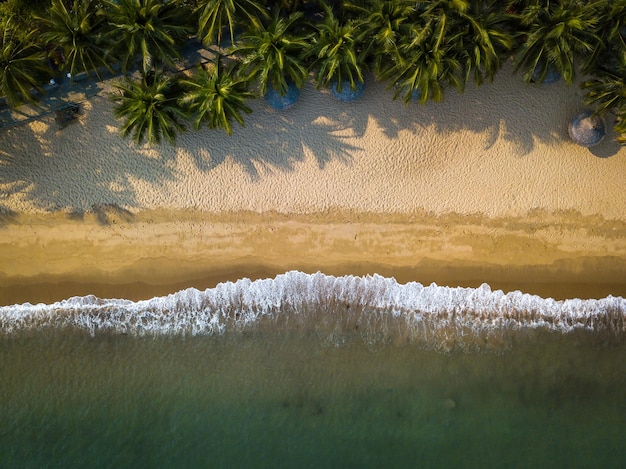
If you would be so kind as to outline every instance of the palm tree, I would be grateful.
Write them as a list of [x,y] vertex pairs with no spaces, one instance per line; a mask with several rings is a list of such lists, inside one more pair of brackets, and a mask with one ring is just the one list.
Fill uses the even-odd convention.
[[[458,49],[466,57],[463,62],[464,80],[468,81],[471,75],[478,85],[482,84],[485,80],[492,81],[513,48],[514,43],[512,33],[508,30],[507,17],[498,0],[472,0],[467,2],[457,2],[441,1],[440,15],[447,14],[454,19],[450,34]],[[462,7],[458,7],[460,3]]]
[[356,90],[358,84],[364,83],[362,56],[359,56],[359,45],[358,40],[361,25],[360,21],[350,20],[344,23],[337,19],[330,8],[325,6],[325,12],[324,21],[316,26],[317,32],[313,39],[312,47],[306,52],[305,57],[313,56],[314,60],[312,67],[316,72],[317,88],[330,86],[331,82],[336,82],[336,91],[341,93],[343,85],[349,85],[352,91]]
[[25,33],[17,34],[10,18],[5,24],[5,28],[0,38],[0,96],[4,96],[8,105],[14,108],[26,102],[33,103],[37,101],[37,96],[33,91],[43,94],[42,83],[50,76],[51,72],[46,63],[46,52],[34,42],[35,30]]
[[265,95],[271,89],[284,96],[291,83],[300,89],[309,73],[303,59],[303,55],[310,45],[310,35],[295,31],[296,27],[301,24],[302,13],[296,13],[283,18],[277,10],[269,25],[253,25],[242,37],[240,42],[235,46],[234,53],[242,56],[242,64],[250,80],[258,79],[261,94]]
[[594,107],[596,115],[603,116],[610,112],[616,115],[616,123],[614,128],[618,136],[618,141],[622,144],[626,144],[626,60],[622,59],[620,64],[614,72],[607,69],[598,69],[594,77],[584,82],[581,86],[586,92],[585,99],[585,104]]
[[400,38],[392,62],[381,71],[380,78],[390,80],[390,86],[395,88],[394,99],[402,95],[405,104],[417,98],[421,104],[430,99],[437,101],[443,100],[444,90],[447,85],[451,85],[462,91],[464,83],[460,77],[462,69],[462,55],[458,50],[455,43],[446,36],[447,17],[430,16],[422,15],[426,22],[422,25],[417,24],[412,27],[409,35]]
[[183,122],[186,118],[186,114],[179,104],[181,90],[177,80],[158,71],[142,76],[138,81],[127,78],[121,83],[114,85],[121,93],[113,95],[111,98],[116,105],[114,109],[114,116],[124,121],[120,130],[123,137],[131,136],[138,145],[147,141],[149,144],[160,143],[163,137],[170,143],[174,143],[178,132],[185,130]]
[[619,0],[617,1],[601,1],[599,9],[599,20],[597,24],[596,33],[601,39],[599,46],[593,52],[589,60],[585,71],[592,74],[598,68],[609,69],[614,71],[620,66],[620,62],[626,62],[626,0]]
[[[562,75],[566,83],[571,84],[575,77],[575,63],[577,59],[589,57],[595,48],[600,47],[601,40],[595,31],[598,21],[598,2],[583,2],[576,0],[526,0],[525,4],[519,15],[519,21],[524,30],[525,39],[517,60],[516,70],[523,70],[523,77],[526,82],[535,81],[543,82],[551,67]],[[533,72],[539,79],[533,80]]]
[[262,20],[268,17],[267,11],[262,4],[255,0],[200,0],[196,11],[199,13],[197,34],[204,44],[208,46],[214,43],[221,44],[223,31],[226,29],[230,37],[231,45],[235,42],[234,36],[235,28],[239,25],[246,25],[259,26]]
[[10,19],[11,27],[20,34],[22,32],[26,34],[33,29],[32,17],[44,15],[49,5],[49,1],[31,0],[5,0],[0,2],[0,30],[4,30],[6,22]]
[[411,0],[370,0],[363,6],[352,4],[345,5],[347,9],[357,13],[362,25],[358,41],[362,46],[360,53],[360,60],[365,63],[371,62],[375,73],[379,73],[383,69],[391,65],[390,58],[396,54],[399,43],[405,40],[411,33],[414,23],[419,19],[416,15],[416,2]]
[[179,48],[193,29],[188,22],[190,15],[187,9],[179,6],[179,1],[173,0],[168,2],[164,0],[103,0],[111,29],[110,34],[111,39],[116,42],[116,47],[124,73],[128,72],[132,67],[133,62],[137,56],[141,57],[141,71],[145,76],[153,67],[158,68],[162,66],[175,67],[175,59],[180,58]]
[[40,41],[62,47],[64,53],[65,63],[61,65],[73,76],[83,71],[88,74],[93,71],[99,77],[99,69],[105,68],[111,71],[110,63],[110,44],[105,35],[105,17],[101,14],[97,2],[90,0],[73,0],[69,9],[63,0],[53,0],[46,16],[35,17],[43,25],[44,31],[40,36]]
[[219,56],[209,66],[200,66],[190,79],[181,80],[181,85],[186,88],[181,100],[181,104],[193,113],[194,125],[197,131],[205,123],[210,129],[223,128],[228,134],[232,134],[232,120],[244,127],[243,113],[248,114],[253,111],[246,105],[246,100],[254,97],[253,93],[248,91],[248,81],[237,74],[237,65],[225,66],[223,58]]

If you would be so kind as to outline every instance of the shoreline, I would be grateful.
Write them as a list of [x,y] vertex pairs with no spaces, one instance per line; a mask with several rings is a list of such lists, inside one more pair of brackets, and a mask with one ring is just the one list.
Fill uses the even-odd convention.
[[395,278],[400,283],[415,281],[428,285],[475,287],[487,282],[493,289],[516,290],[558,299],[626,296],[626,222],[568,212],[552,213],[537,211],[522,217],[487,217],[479,215],[389,214],[362,213],[340,210],[309,214],[283,214],[272,212],[209,213],[185,210],[140,211],[132,214],[109,207],[105,213],[86,213],[81,216],[61,212],[46,214],[17,214],[0,228],[0,304],[52,302],[70,297],[90,294],[136,300],[166,295],[191,286],[202,290],[224,281],[233,281],[243,277],[254,279],[272,277],[291,270],[340,276],[376,274]]

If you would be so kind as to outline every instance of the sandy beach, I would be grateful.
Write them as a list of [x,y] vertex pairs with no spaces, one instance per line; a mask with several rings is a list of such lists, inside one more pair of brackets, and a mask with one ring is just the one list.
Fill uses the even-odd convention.
[[291,269],[340,275],[376,273],[405,281],[471,286],[487,282],[495,288],[518,289],[553,297],[626,295],[626,148],[620,148],[610,131],[603,142],[590,150],[573,144],[567,134],[567,121],[583,107],[580,88],[559,83],[547,86],[526,85],[507,65],[493,83],[475,89],[471,84],[462,96],[449,90],[445,102],[407,105],[392,100],[392,92],[370,78],[363,99],[347,105],[307,83],[297,106],[285,112],[272,111],[260,100],[255,102],[245,128],[236,128],[233,137],[207,129],[183,134],[176,146],[140,147],[121,139],[106,96],[108,82],[96,97],[72,96],[84,108],[79,120],[60,131],[51,115],[26,125],[0,130],[0,304],[47,302],[83,294],[138,299],[172,292],[185,287],[207,288],[227,279],[269,277]]

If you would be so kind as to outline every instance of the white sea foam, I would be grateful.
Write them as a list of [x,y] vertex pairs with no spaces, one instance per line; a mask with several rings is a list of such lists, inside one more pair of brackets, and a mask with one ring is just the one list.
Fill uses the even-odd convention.
[[610,296],[599,300],[573,299],[558,301],[516,291],[506,294],[499,290],[494,292],[486,283],[477,288],[455,288],[415,283],[399,284],[393,279],[377,275],[362,277],[349,276],[339,277],[293,271],[274,278],[254,281],[247,279],[219,284],[214,288],[201,291],[192,288],[171,295],[138,302],[116,299],[101,299],[94,296],[75,297],[52,304],[26,304],[0,307],[0,333],[6,335],[26,330],[49,328],[68,328],[88,331],[92,334],[108,332],[138,335],[208,335],[247,331],[274,331],[316,333],[336,339],[355,334],[371,341],[390,340],[417,341],[440,347],[462,345],[495,337],[507,331],[540,329],[567,333],[576,330],[607,332],[618,336],[626,334],[626,299]]

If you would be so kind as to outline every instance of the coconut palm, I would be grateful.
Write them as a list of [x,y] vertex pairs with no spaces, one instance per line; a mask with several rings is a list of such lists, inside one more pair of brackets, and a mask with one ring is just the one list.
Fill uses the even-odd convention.
[[367,63],[372,62],[373,69],[377,73],[386,66],[390,65],[389,59],[396,54],[399,43],[411,35],[414,22],[418,19],[416,15],[416,2],[411,0],[370,0],[362,6],[354,3],[346,5],[347,10],[357,12],[358,18],[362,20],[358,42],[363,45],[360,51],[361,56],[360,60]]
[[424,104],[429,98],[435,101],[443,100],[445,86],[451,85],[460,90],[464,88],[461,77],[462,63],[462,56],[457,49],[455,43],[446,36],[447,17],[430,16],[425,24],[421,25],[417,24],[412,27],[409,35],[401,37],[390,65],[381,70],[380,78],[390,80],[390,86],[395,88],[394,99],[402,95],[405,104],[416,98]]
[[23,103],[28,102],[32,103],[37,101],[37,94],[32,92],[43,93],[42,84],[51,73],[46,63],[45,51],[34,42],[35,30],[26,33],[22,32],[18,35],[10,18],[5,24],[5,28],[0,38],[0,96],[3,96],[10,107],[16,107]]
[[188,10],[179,6],[179,2],[175,1],[155,0],[104,0],[107,17],[111,26],[110,37],[115,43],[116,49],[124,74],[130,70],[136,57],[141,56],[141,70],[145,76],[153,67],[158,68],[162,66],[175,67],[175,59],[180,58],[179,48],[193,29],[188,22],[190,15]]
[[252,25],[256,26],[260,25],[262,19],[266,19],[268,16],[267,11],[263,5],[256,0],[200,0],[196,10],[198,14],[198,27],[197,34],[204,44],[208,46],[214,43],[221,44],[223,32],[226,30],[230,37],[231,45],[235,42],[234,36],[235,28],[239,25]]
[[94,72],[99,77],[99,69],[105,68],[111,71],[110,64],[110,42],[105,34],[105,18],[101,13],[97,2],[90,0],[73,0],[69,9],[63,0],[52,0],[52,4],[46,15],[37,17],[37,20],[41,22],[44,31],[40,36],[41,41],[61,47],[66,61],[61,66],[73,76],[81,72]]
[[4,29],[6,21],[10,19],[11,27],[19,33],[27,33],[33,29],[32,17],[44,15],[50,3],[49,1],[31,0],[4,0],[0,2],[0,28]]
[[614,1],[601,1],[598,15],[599,19],[596,30],[597,35],[601,38],[600,44],[593,52],[588,62],[588,66],[585,71],[593,74],[595,68],[615,69],[619,66],[620,62],[626,62],[626,0],[616,0]]
[[306,56],[314,59],[312,67],[316,72],[317,87],[327,87],[332,82],[337,82],[337,91],[341,93],[343,84],[348,84],[352,91],[356,90],[358,84],[364,82],[362,56],[359,56],[359,46],[358,39],[362,22],[352,20],[342,22],[336,18],[331,9],[325,5],[324,21],[316,25],[317,33],[314,37],[311,48],[306,52]]
[[237,65],[226,66],[222,57],[218,56],[212,63],[198,68],[190,79],[181,80],[181,85],[187,88],[181,99],[181,104],[190,110],[193,116],[194,125],[197,131],[205,123],[210,129],[223,128],[228,134],[232,134],[232,122],[235,121],[244,127],[243,113],[248,114],[252,111],[246,104],[246,100],[253,98],[254,94],[248,91],[249,82],[245,79],[240,77],[237,72]]
[[[516,70],[522,70],[525,81],[543,81],[551,67],[562,75],[567,84],[571,84],[575,77],[575,63],[577,59],[590,57],[594,49],[600,46],[601,38],[595,33],[598,22],[598,2],[582,2],[578,0],[527,0],[519,15],[519,21],[524,30],[525,39],[517,60]],[[533,80],[533,72],[538,79]]]
[[258,79],[261,94],[265,95],[271,88],[281,95],[286,95],[290,83],[299,88],[303,85],[308,73],[303,57],[305,52],[310,45],[310,35],[296,30],[297,26],[301,24],[302,13],[296,13],[283,18],[277,10],[268,25],[254,25],[242,36],[241,40],[235,47],[234,52],[242,57],[242,64],[250,80]]
[[581,86],[586,92],[585,99],[585,103],[595,109],[595,114],[602,116],[610,112],[614,113],[617,117],[615,126],[615,130],[618,135],[618,141],[623,144],[626,144],[626,60],[622,60],[614,72],[606,69],[598,69],[594,77],[584,82]]
[[175,78],[170,77],[159,71],[151,72],[137,80],[127,78],[121,83],[114,85],[121,92],[110,97],[115,104],[114,111],[114,117],[122,120],[121,133],[123,137],[131,136],[138,145],[146,142],[150,144],[160,143],[163,137],[170,143],[175,143],[177,134],[185,129],[183,122],[186,118],[186,114],[179,104],[181,93],[180,86]]
[[449,30],[456,44],[457,49],[466,57],[462,62],[464,73],[464,80],[468,81],[471,75],[477,84],[482,84],[485,79],[491,82],[514,46],[513,34],[508,30],[507,17],[498,0],[472,0],[463,2],[440,1],[440,15],[447,14],[452,20],[452,26]]

